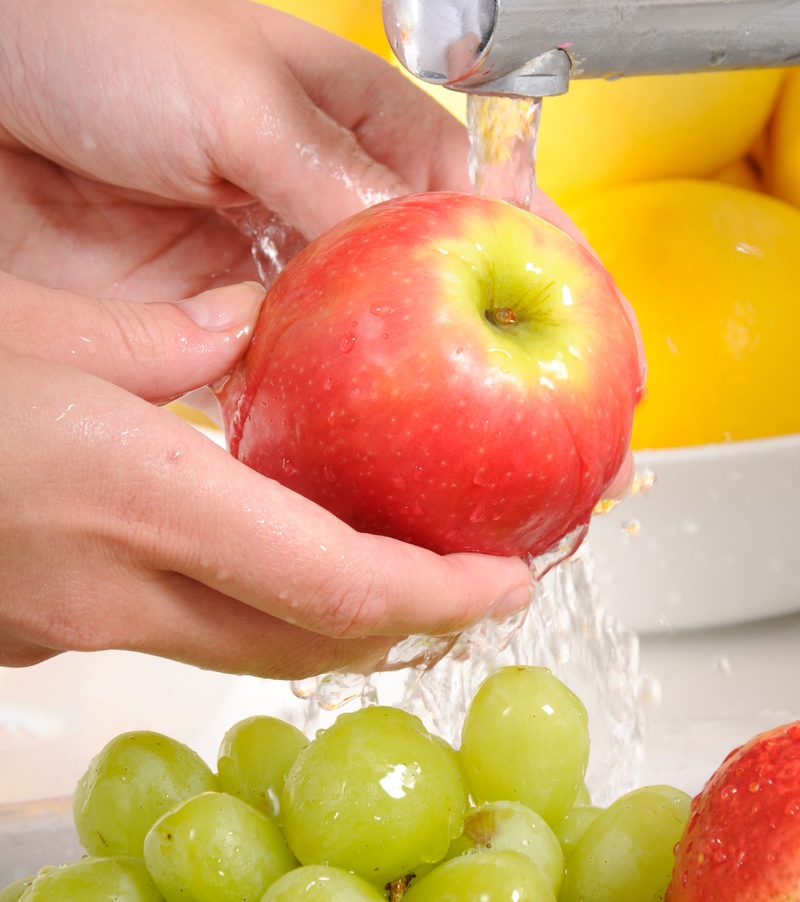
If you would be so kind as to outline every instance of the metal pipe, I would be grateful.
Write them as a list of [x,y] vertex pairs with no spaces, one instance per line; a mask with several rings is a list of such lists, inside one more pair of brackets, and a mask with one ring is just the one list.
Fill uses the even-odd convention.
[[566,92],[570,78],[619,78],[625,76],[800,65],[800,0],[383,0],[383,16],[387,35],[397,57],[410,72],[425,81],[472,93],[513,96],[546,96]]

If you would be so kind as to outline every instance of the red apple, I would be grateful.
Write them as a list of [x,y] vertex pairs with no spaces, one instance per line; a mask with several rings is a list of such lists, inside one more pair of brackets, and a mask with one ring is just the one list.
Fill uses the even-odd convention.
[[671,902],[795,902],[800,899],[800,721],[761,734],[730,754],[692,803],[692,814],[677,850],[672,880],[666,898]]
[[634,332],[608,274],[585,249],[550,223],[498,199],[450,193],[432,193],[401,198],[374,207],[337,226],[306,247],[280,274],[266,298],[249,351],[223,391],[222,401],[231,452],[248,465],[313,500],[359,530],[395,537],[440,552],[475,551],[505,555],[539,554],[589,520],[593,507],[624,461],[640,381]]

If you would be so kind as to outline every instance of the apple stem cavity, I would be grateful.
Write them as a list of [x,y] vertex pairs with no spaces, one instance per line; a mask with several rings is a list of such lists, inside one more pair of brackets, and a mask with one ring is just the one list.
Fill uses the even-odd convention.
[[495,310],[486,310],[485,314],[488,321],[496,325],[505,326],[516,324],[518,320],[516,312],[511,307],[502,307]]

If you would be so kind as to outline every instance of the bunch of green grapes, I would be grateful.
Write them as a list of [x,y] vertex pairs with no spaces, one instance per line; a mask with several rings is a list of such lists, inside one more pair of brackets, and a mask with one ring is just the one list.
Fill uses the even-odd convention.
[[588,718],[582,702],[546,668],[513,666],[496,671],[479,689],[465,718],[460,751],[429,732],[417,717],[393,708],[374,706],[343,715],[311,742],[295,728],[275,718],[255,716],[233,726],[222,740],[215,774],[191,749],[163,735],[149,732],[126,733],[113,740],[92,761],[74,796],[74,824],[89,857],[60,867],[49,867],[0,891],[0,902],[388,902],[635,902],[663,900],[674,862],[674,850],[689,816],[689,796],[668,786],[645,787],[626,794],[606,809],[593,807],[584,783],[589,754]]

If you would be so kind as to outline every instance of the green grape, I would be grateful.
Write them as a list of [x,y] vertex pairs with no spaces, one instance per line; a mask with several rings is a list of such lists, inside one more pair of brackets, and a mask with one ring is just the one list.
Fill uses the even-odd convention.
[[564,874],[564,854],[554,832],[540,816],[519,803],[499,801],[470,810],[466,816],[463,834],[453,841],[447,854],[447,860],[468,853],[484,853],[488,850],[497,851],[516,851],[531,859],[551,884],[556,895],[560,890]]
[[402,902],[555,902],[556,898],[552,886],[530,859],[520,853],[512,851],[491,851],[483,854],[465,855],[445,862],[405,893]]
[[420,864],[442,860],[452,839],[461,833],[467,797],[451,753],[431,736],[417,717],[390,707],[371,707],[341,716],[300,753],[288,776],[282,799],[282,824],[290,847],[303,864],[326,864],[351,871],[380,887],[411,872]]
[[30,887],[34,879],[34,875],[18,880],[4,888],[0,893],[0,902],[17,902],[25,891]]
[[653,786],[637,789],[622,796],[600,814],[588,828],[567,861],[566,875],[560,902],[637,902],[663,900],[674,866],[674,847],[680,839],[690,814],[691,797],[677,789],[666,786]]
[[145,838],[144,849],[145,862],[155,884],[168,902],[258,902],[273,882],[299,864],[287,846],[279,827],[273,820],[238,798],[222,793],[206,792],[183,801],[157,821]]
[[591,796],[585,783],[583,783],[580,788],[574,804],[574,806],[591,806],[592,804]]
[[266,814],[277,818],[280,813],[280,799],[287,774],[301,749],[308,745],[308,739],[295,727],[276,718],[264,716],[254,716],[236,724],[225,734],[219,751],[217,768],[220,785],[223,791],[242,799]]
[[442,737],[435,734],[430,734],[432,740],[442,748],[444,749],[452,764],[461,786],[462,786],[465,798],[469,796],[469,791],[463,766],[459,752],[446,740]]
[[576,805],[556,827],[554,832],[560,843],[565,857],[569,857],[588,828],[602,812],[603,808],[585,805]]
[[337,868],[322,866],[307,866],[295,869],[277,880],[268,890],[261,902],[326,902],[386,902],[386,896],[374,886],[353,874]]
[[126,855],[141,858],[145,835],[159,817],[179,801],[201,792],[220,790],[217,778],[199,756],[185,745],[158,733],[141,731],[118,735],[91,761],[87,771],[78,783],[73,800],[73,816],[79,838],[84,848],[93,856]]
[[508,666],[494,673],[481,685],[472,702],[463,726],[461,755],[470,791],[476,802],[508,800],[519,802],[541,815],[551,827],[559,823],[573,805],[583,782],[589,755],[589,734],[587,713],[581,701],[546,668],[527,666]]
[[26,902],[109,902],[164,902],[149,876],[144,864],[140,859],[124,857],[103,857],[99,858],[86,858],[48,871],[37,876],[21,898]]

